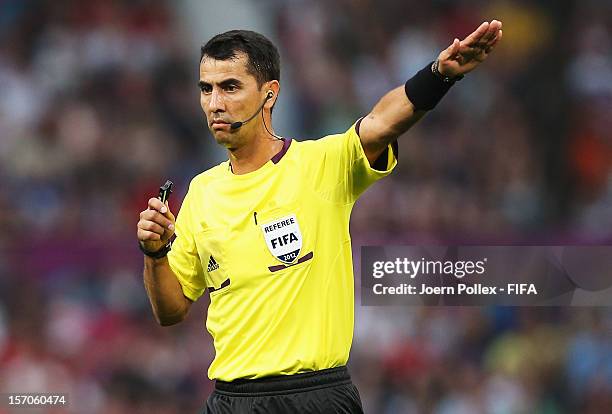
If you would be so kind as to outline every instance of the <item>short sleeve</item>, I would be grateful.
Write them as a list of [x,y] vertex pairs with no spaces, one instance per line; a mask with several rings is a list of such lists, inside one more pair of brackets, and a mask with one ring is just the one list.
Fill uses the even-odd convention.
[[194,196],[193,186],[191,185],[184,199],[181,207],[176,219],[176,237],[173,243],[172,248],[168,254],[168,258],[170,266],[182,287],[184,295],[195,302],[203,293],[206,288],[206,275],[199,256],[195,239],[193,232],[197,222],[194,216],[194,208],[192,200]]
[[370,166],[354,124],[345,133],[326,136],[314,142],[311,147],[308,156],[308,171],[309,177],[317,192],[331,201],[346,203],[354,202],[368,187],[378,180],[390,174],[397,164],[397,142],[391,143],[375,164],[376,168]]

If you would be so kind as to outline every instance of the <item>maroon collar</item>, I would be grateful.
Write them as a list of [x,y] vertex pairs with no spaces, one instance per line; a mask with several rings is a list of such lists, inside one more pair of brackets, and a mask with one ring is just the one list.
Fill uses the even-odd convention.
[[274,156],[270,160],[275,164],[277,164],[287,152],[291,144],[292,139],[290,138],[282,138],[283,142],[284,140],[283,146],[279,152]]
[[[276,164],[281,160],[288,150],[291,144],[292,138],[281,138],[283,141],[283,146],[279,152],[271,158],[271,161],[275,164]],[[231,166],[231,161],[228,160],[228,166],[229,171],[233,171],[232,164]]]

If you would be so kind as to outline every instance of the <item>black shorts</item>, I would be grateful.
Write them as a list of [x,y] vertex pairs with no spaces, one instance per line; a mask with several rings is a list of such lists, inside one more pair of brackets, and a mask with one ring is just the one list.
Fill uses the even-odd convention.
[[277,376],[251,380],[239,380],[230,382],[216,381],[215,389],[208,399],[203,414],[297,414],[364,414],[358,390],[352,382],[346,366],[287,376]]

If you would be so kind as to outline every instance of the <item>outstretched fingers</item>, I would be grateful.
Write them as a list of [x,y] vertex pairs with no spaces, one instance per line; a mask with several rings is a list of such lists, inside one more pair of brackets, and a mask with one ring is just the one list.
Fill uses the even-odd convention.
[[502,22],[497,20],[493,20],[489,23],[485,22],[482,24],[471,34],[462,41],[461,44],[460,52],[465,55],[471,55],[475,57],[479,60],[483,60],[497,43],[501,37],[502,29]]
[[477,29],[460,42],[462,46],[471,46],[477,44],[488,31],[489,27],[489,22],[483,22]]
[[491,46],[496,40],[502,27],[502,23],[494,19],[489,26],[489,28],[487,32],[480,41],[483,45],[487,46]]
[[472,33],[462,40],[454,39],[453,43],[440,53],[438,57],[439,61],[438,65],[440,72],[445,75],[452,76],[462,75],[471,71],[482,62],[486,60],[488,55],[496,45],[502,39],[502,22],[497,20],[493,20],[490,22],[484,22]]
[[499,34],[502,27],[502,22],[497,20],[493,20],[490,22],[485,22],[480,25],[474,32],[461,41],[461,46],[474,48],[475,47],[483,47],[490,46],[495,40]]

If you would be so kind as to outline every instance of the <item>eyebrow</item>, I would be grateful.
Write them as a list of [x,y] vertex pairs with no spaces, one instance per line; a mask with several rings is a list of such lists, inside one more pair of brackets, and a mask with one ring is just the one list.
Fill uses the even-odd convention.
[[[223,88],[229,85],[235,85],[239,87],[243,85],[243,82],[235,78],[228,78],[218,83],[219,86]],[[202,80],[198,80],[198,86],[201,90],[204,86],[208,86],[211,84]]]

